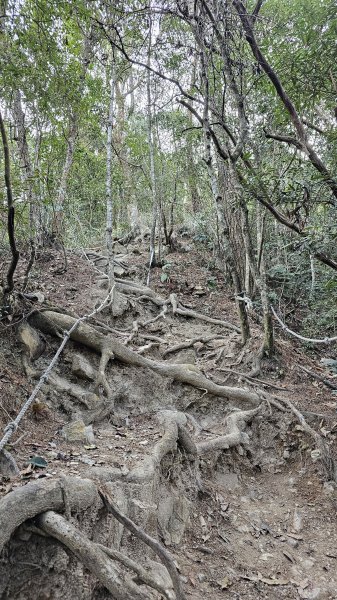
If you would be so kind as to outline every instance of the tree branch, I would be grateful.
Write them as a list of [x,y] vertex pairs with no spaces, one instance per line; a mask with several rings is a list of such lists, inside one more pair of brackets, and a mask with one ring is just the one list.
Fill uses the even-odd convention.
[[97,490],[103,502],[108,511],[123,525],[137,537],[150,547],[160,558],[166,567],[171,577],[177,600],[185,600],[185,595],[182,589],[181,581],[176,567],[172,558],[167,550],[155,539],[150,536],[125,515],[119,512],[115,506],[113,505],[108,493],[104,488]]
[[332,176],[326,166],[308,141],[306,132],[295,106],[285,90],[278,76],[261,51],[259,46],[255,38],[250,16],[247,12],[242,0],[233,0],[233,4],[241,21],[246,37],[246,39],[251,48],[253,54],[257,61],[272,83],[279,97],[287,111],[294,126],[298,136],[299,141],[302,145],[304,150],[315,169],[322,175],[325,182],[331,189],[337,199],[337,182]]
[[264,129],[264,132],[267,139],[272,139],[286,143],[290,145],[293,145],[300,150],[305,151],[305,149],[302,144],[302,143],[297,140],[297,139],[290,136],[283,135],[274,133],[268,132]]

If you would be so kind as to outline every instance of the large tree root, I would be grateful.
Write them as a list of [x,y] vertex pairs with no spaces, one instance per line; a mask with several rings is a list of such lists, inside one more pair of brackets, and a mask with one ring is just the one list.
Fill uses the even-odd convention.
[[243,432],[245,426],[259,411],[261,407],[260,406],[252,410],[246,411],[238,411],[231,414],[226,418],[226,424],[228,431],[225,435],[214,438],[197,444],[197,451],[199,455],[201,455],[211,451],[226,449],[239,445],[249,443],[249,438],[247,434]]
[[200,320],[212,324],[219,325],[223,327],[234,331],[240,334],[240,328],[231,323],[224,320],[209,317],[206,315],[197,312],[193,310],[188,309],[181,307],[177,301],[176,297],[173,293],[170,297],[170,299],[173,309],[173,315],[179,315]]
[[[147,367],[159,374],[204,390],[211,394],[232,400],[248,402],[257,406],[261,401],[258,393],[242,388],[231,387],[218,385],[207,379],[194,365],[185,364],[171,364],[155,361],[138,354],[124,345],[118,340],[101,334],[91,327],[85,324],[80,324],[72,333],[70,338],[101,354],[108,350],[114,354],[115,358],[127,364],[143,367]],[[76,320],[68,315],[51,311],[39,312],[31,316],[30,321],[34,326],[47,333],[57,335],[58,330],[69,330]]]
[[198,343],[199,342],[203,344],[207,344],[210,341],[217,339],[221,339],[224,337],[216,334],[212,334],[214,335],[204,336],[199,336],[189,340],[182,342],[171,347],[166,350],[162,355],[164,357],[171,353],[194,346],[194,344]]
[[241,332],[239,327],[227,321],[210,317],[201,313],[196,312],[196,311],[184,308],[179,302],[176,294],[171,294],[168,300],[166,300],[160,296],[157,295],[151,288],[137,284],[131,281],[116,279],[116,288],[126,294],[130,294],[138,296],[138,300],[148,300],[152,302],[156,305],[165,307],[171,303],[173,315],[180,315],[189,318],[193,318],[212,324],[221,326],[239,333]]
[[74,555],[85,565],[110,592],[113,598],[117,600],[147,600],[149,596],[145,594],[136,586],[132,585],[123,577],[121,577],[119,571],[105,552],[96,544],[92,542],[83,534],[63,517],[52,511],[48,511],[41,515],[37,520],[37,524],[44,532],[58,540],[71,550]]
[[25,485],[26,486],[17,489],[0,499],[0,553],[4,545],[10,538],[15,529],[25,521],[39,514],[48,510],[63,510],[67,508],[71,510],[81,511],[85,510],[96,503],[98,499],[96,486],[91,480],[75,478],[76,477],[65,477],[58,480],[43,480]]

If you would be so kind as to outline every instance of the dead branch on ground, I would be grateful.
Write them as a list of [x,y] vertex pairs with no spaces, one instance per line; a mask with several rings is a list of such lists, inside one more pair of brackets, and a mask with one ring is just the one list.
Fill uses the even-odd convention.
[[186,597],[183,591],[179,573],[171,556],[167,550],[155,539],[150,536],[126,516],[121,513],[114,505],[108,491],[102,486],[98,491],[108,511],[122,524],[137,537],[150,547],[162,561],[170,575],[177,600],[185,600]]

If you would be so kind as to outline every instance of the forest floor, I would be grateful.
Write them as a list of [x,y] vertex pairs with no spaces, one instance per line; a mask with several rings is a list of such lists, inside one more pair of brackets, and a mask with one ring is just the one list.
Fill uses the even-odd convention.
[[[183,429],[196,445],[222,437],[230,429],[228,418],[237,409],[248,411],[256,405],[214,394],[186,380],[164,375],[157,369],[119,359],[110,360],[104,374],[115,397],[114,409],[102,419],[85,419],[85,414],[96,409],[91,398],[105,399],[102,379],[97,387],[89,368],[100,371],[100,356],[81,341],[69,340],[54,371],[56,379],[49,379],[7,446],[20,472],[0,475],[0,523],[11,518],[9,499],[18,502],[17,525],[5,540],[0,565],[0,598],[25,600],[70,599],[92,600],[114,597],[83,557],[52,537],[43,536],[35,517],[39,513],[21,507],[18,491],[33,485],[33,505],[44,486],[67,477],[107,484],[117,506],[169,550],[180,575],[185,599],[337,599],[337,574],[336,483],[327,480],[314,441],[291,411],[278,409],[269,399],[288,398],[334,454],[337,433],[336,394],[301,370],[301,366],[329,378],[319,359],[330,356],[327,348],[312,351],[276,330],[276,357],[263,362],[262,371],[255,380],[242,377],[250,371],[263,337],[258,312],[251,311],[252,338],[243,354],[238,331],[220,325],[169,311],[157,319],[163,309],[148,298],[120,291],[117,316],[108,307],[88,323],[102,335],[108,334],[139,356],[170,365],[180,365],[221,386],[255,392],[262,402],[235,445],[189,455],[179,437],[168,451],[162,451],[163,440],[167,440],[166,419],[179,414],[185,418]],[[38,310],[58,310],[77,317],[89,313],[107,294],[103,253],[97,248],[82,252],[68,251],[68,270],[62,274],[63,253],[46,249],[33,266],[28,292],[44,294],[38,299],[19,298],[15,311],[36,327],[33,317]],[[213,267],[210,252],[190,239],[181,240],[181,251],[167,255],[169,279],[162,281],[163,269],[151,269],[150,286],[157,300],[175,294],[181,306],[214,319],[223,319],[238,326],[235,300],[220,271]],[[34,368],[40,373],[47,368],[61,340],[47,332],[40,333],[43,346],[41,355],[27,364],[27,349],[18,333],[18,324],[4,319],[0,324],[0,432],[16,415],[36,383]],[[67,510],[67,492],[61,512],[91,541],[114,546],[138,562],[149,565],[155,554],[114,521],[97,502],[86,510]],[[125,268],[118,281],[146,282],[147,243],[133,242],[127,248],[119,247],[117,259]],[[68,423],[82,420],[87,427],[84,438],[77,441],[64,433]],[[150,477],[148,466],[155,449],[161,448],[154,475]],[[141,584],[143,598],[162,598],[161,593]],[[83,404],[76,395],[81,388],[91,395]],[[190,346],[176,350],[173,346],[190,341]],[[19,282],[24,272],[24,260],[17,274]],[[73,387],[70,391],[63,387],[65,380]],[[54,503],[46,504],[43,510],[52,510]]]

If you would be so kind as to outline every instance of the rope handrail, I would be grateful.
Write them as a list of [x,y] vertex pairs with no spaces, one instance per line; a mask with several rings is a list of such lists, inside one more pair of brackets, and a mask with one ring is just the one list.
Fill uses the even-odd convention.
[[1,452],[13,434],[17,429],[22,419],[36,398],[42,386],[47,380],[52,370],[56,364],[63,350],[70,338],[72,333],[78,326],[81,323],[88,319],[93,317],[111,304],[113,300],[113,295],[115,284],[114,284],[106,297],[99,307],[94,310],[91,313],[78,318],[69,330],[64,333],[63,339],[51,362],[40,378],[34,389],[22,407],[16,418],[7,425],[4,430],[4,434],[0,442],[0,452]]
[[298,339],[302,340],[303,341],[318,344],[329,344],[337,341],[337,336],[331,338],[327,337],[322,339],[313,338],[309,338],[301,335],[295,332],[286,326],[284,322],[280,319],[272,305],[270,305],[271,310],[275,318],[278,322],[282,328],[282,329]]

